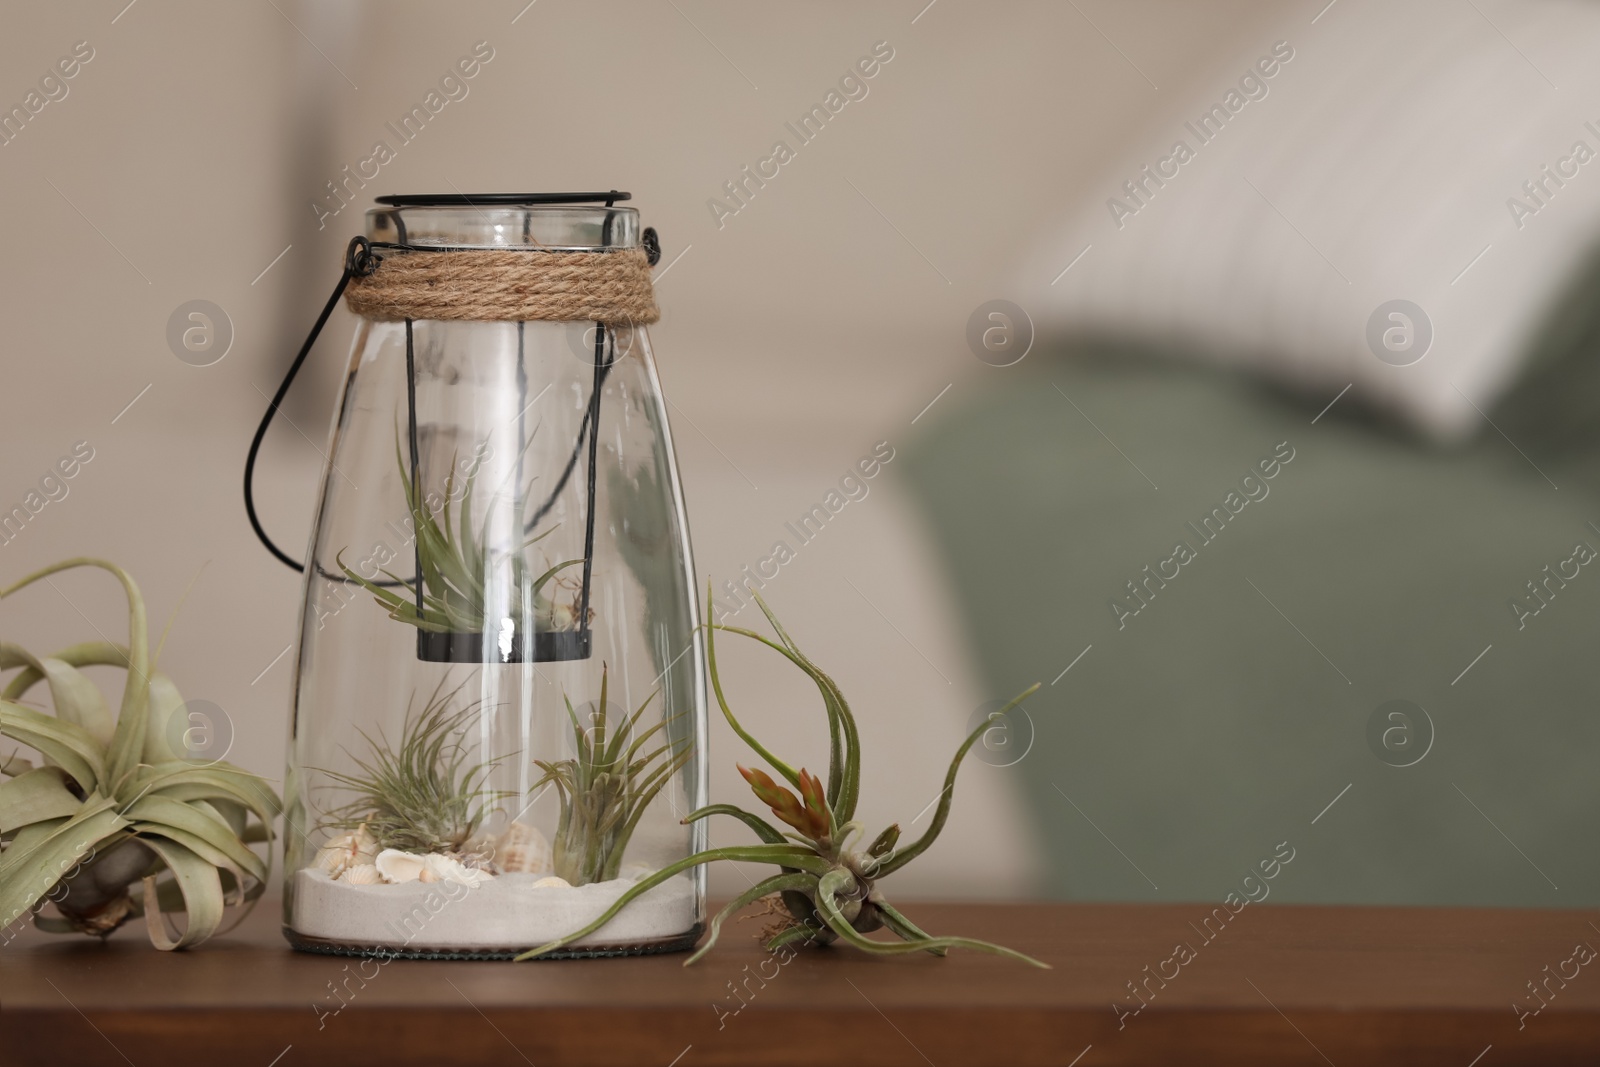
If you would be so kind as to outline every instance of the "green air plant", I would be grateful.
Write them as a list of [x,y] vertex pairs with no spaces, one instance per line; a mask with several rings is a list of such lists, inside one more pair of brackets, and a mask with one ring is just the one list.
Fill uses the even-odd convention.
[[[185,706],[174,684],[153,668],[144,603],[133,578],[115,565],[98,559],[75,558],[47,567],[0,591],[0,598],[69,568],[98,567],[120,581],[130,610],[127,645],[100,640],[75,645],[41,658],[14,644],[0,642],[0,670],[20,670],[0,692],[0,734],[37,752],[42,762],[37,766],[13,752],[0,757],[0,926],[31,912],[36,927],[52,932],[79,932],[104,937],[142,911],[151,943],[167,951],[200,943],[218,931],[230,908],[241,919],[261,893],[270,875],[271,826],[281,803],[262,779],[227,763],[186,758],[173,749],[168,724]],[[114,717],[98,687],[81,670],[93,666],[121,667],[126,673],[119,713]],[[39,681],[47,682],[54,715],[19,702]],[[181,934],[170,918],[181,911],[187,918]],[[60,918],[40,914],[46,902],[55,904]],[[254,842],[266,842],[266,859],[251,849]],[[142,882],[142,894],[136,898],[129,890]]]
[[484,783],[500,759],[471,764],[465,734],[482,707],[481,701],[451,710],[466,681],[447,692],[443,679],[421,709],[409,701],[398,747],[391,746],[381,732],[376,739],[362,732],[370,753],[366,759],[351,757],[360,771],[355,774],[323,771],[334,783],[355,793],[352,801],[329,812],[322,827],[355,831],[364,827],[383,849],[393,848],[412,853],[457,852],[475,833],[490,809],[508,794],[487,789]]
[[[450,509],[458,494],[454,461],[445,483],[442,503],[436,510],[407,466],[396,439],[396,455],[414,528],[416,562],[422,581],[422,603],[417,604],[414,583],[385,570],[381,572],[397,589],[353,571],[338,555],[335,561],[349,580],[363,587],[398,621],[435,633],[482,633],[496,628],[487,619],[491,575],[500,561],[490,546],[488,529],[474,531],[472,516],[476,468],[459,491],[458,514],[453,521]],[[520,621],[530,609],[535,631],[565,631],[580,626],[574,606],[547,597],[544,590],[564,569],[582,563],[581,558],[559,562],[534,578],[523,551],[555,531],[555,526],[520,543],[505,561],[511,571],[506,585],[513,599],[496,612]],[[511,513],[519,521],[523,510],[520,497],[512,502]]]
[[[734,733],[796,790],[797,795],[760,770],[738,768],[757,796],[793,832],[786,834],[760,816],[730,804],[712,804],[686,816],[685,824],[715,815],[729,815],[748,826],[762,843],[701,851],[638,881],[591,924],[517,957],[522,960],[539,956],[599,930],[637,896],[685,870],[719,860],[772,863],[781,869],[732,900],[711,922],[706,942],[685,961],[692,964],[714,946],[724,922],[738,910],[770,894],[779,894],[791,922],[766,942],[770,952],[795,942],[826,944],[839,939],[873,955],[926,951],[942,957],[950,948],[966,948],[1002,955],[1041,967],[1048,965],[1003,946],[966,938],[928,936],[887,901],[877,883],[923,853],[934,843],[948,819],[958,767],[973,744],[999,718],[1040,688],[1037,683],[985,719],[962,743],[949,766],[931,826],[915,843],[899,848],[899,825],[890,825],[861,853],[849,847],[862,828],[853,819],[860,788],[859,741],[855,718],[835,683],[802,653],[757,593],[755,598],[778,637],[777,643],[753,631],[722,625],[708,626],[708,668],[717,700]],[[808,675],[820,691],[829,725],[830,765],[827,786],[804,768],[797,770],[764,748],[737,720],[726,701],[717,668],[714,632],[719,629],[749,637],[780,653]],[[885,926],[901,941],[879,941],[863,935]]]
[[615,729],[608,719],[608,674],[603,670],[600,698],[586,725],[568,699],[566,705],[572,727],[576,756],[559,762],[534,761],[544,774],[533,788],[552,783],[560,796],[560,815],[552,849],[555,873],[575,886],[617,878],[626,847],[645,809],[693,753],[691,740],[669,741],[641,754],[648,741],[673,720],[666,717],[640,733],[636,728],[657,694],[653,693]]

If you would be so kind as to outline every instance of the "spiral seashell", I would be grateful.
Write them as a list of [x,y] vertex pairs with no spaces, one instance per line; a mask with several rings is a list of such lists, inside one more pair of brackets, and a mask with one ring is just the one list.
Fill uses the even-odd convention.
[[337,843],[330,842],[320,848],[313,859],[312,868],[322,871],[335,880],[340,877],[349,865],[349,851]]
[[376,866],[372,864],[356,864],[349,867],[340,875],[338,880],[345,883],[356,885],[371,885],[382,884],[383,878]]
[[379,848],[375,839],[363,826],[354,831],[332,838],[319,849],[313,861],[312,866],[325,872],[332,878],[338,878],[351,866],[374,863]]
[[386,849],[377,855],[374,864],[377,870],[388,883],[399,883],[417,881],[422,877],[426,864],[426,857],[394,849]]
[[494,846],[494,861],[502,872],[542,873],[552,869],[552,856],[550,844],[536,827],[522,822],[512,822],[503,834],[496,839]]
[[423,857],[423,867],[419,880],[425,883],[448,882],[474,887],[494,877],[486,871],[470,868],[452,855],[433,853]]
[[352,850],[351,861],[352,865],[373,864],[380,849],[379,845],[375,837],[363,825],[349,835]]
[[570,888],[571,884],[563,878],[554,875],[550,875],[539,879],[533,883],[532,889],[553,888]]

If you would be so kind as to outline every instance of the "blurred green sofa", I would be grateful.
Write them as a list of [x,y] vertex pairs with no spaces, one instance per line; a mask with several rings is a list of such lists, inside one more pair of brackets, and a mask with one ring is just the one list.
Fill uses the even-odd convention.
[[[1271,899],[1307,902],[1588,906],[1600,900],[1600,657],[1595,643],[1600,563],[1570,563],[1579,542],[1600,550],[1600,428],[1592,416],[1600,378],[1588,291],[1553,320],[1542,356],[1469,445],[1433,447],[1371,417],[1348,395],[1319,418],[1327,398],[1293,398],[1255,380],[1096,340],[1041,345],[1022,363],[958,388],[899,463],[952,575],[972,653],[993,696],[1045,683],[1010,729],[1013,743],[1032,729],[1031,749],[1013,766],[1048,866],[1048,893],[1078,900],[1220,900],[1286,841],[1295,855],[1270,884]],[[1424,708],[1409,724],[1378,710],[1395,699]],[[1257,464],[1287,447],[1294,455],[1266,480]]]

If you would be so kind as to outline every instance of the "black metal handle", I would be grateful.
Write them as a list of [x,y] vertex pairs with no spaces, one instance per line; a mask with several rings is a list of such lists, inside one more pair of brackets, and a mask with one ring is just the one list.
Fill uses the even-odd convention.
[[300,369],[350,281],[353,277],[371,275],[382,257],[373,252],[367,238],[358,235],[349,242],[342,275],[274,395],[250,445],[244,471],[244,497],[247,516],[256,535],[273,556],[298,572],[304,572],[306,565],[295,560],[276,545],[265,531],[258,517],[253,496],[253,474],[260,447],[272,421]]

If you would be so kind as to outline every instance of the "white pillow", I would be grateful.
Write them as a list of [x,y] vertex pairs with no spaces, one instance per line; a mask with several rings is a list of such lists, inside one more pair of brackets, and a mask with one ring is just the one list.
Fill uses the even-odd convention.
[[[1600,6],[1568,1],[1338,0],[1313,20],[1317,5],[1274,17],[1255,42],[1192,87],[1161,89],[1131,152],[1111,164],[1093,203],[1076,205],[1034,255],[1021,289],[1041,331],[1103,332],[1161,343],[1212,361],[1255,369],[1330,400],[1344,387],[1442,439],[1457,439],[1486,427],[1484,414],[1515,376],[1546,313],[1600,229]],[[1381,304],[1413,301],[1432,323],[1432,345],[1421,359],[1403,366],[1418,350],[1390,352],[1380,338],[1404,349],[1406,320],[1383,317],[1374,332],[1388,360],[1377,358],[1367,342],[1369,321]],[[1142,183],[1137,199],[1124,190],[1127,180]],[[1139,91],[1139,75],[1129,70],[1129,92]],[[1222,111],[1200,126],[1214,104]]]

